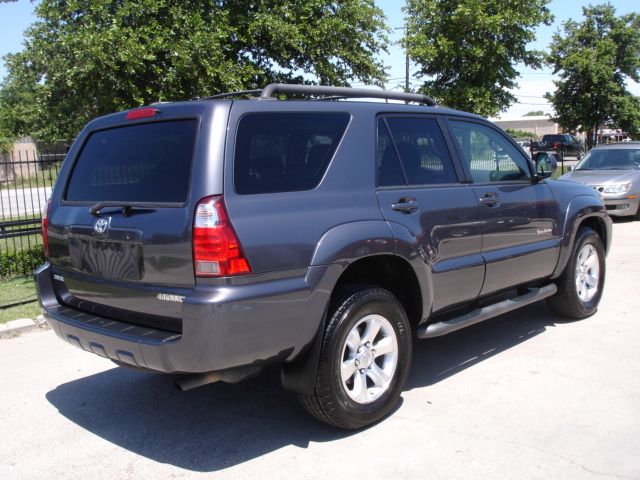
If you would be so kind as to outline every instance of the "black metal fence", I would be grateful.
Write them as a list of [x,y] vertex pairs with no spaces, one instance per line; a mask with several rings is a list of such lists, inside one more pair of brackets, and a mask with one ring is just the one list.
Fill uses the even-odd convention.
[[37,153],[35,145],[31,146],[22,144],[11,152],[0,155],[0,278],[8,278],[16,276],[27,275],[44,260],[42,244],[41,229],[42,212],[46,207],[52,188],[65,155],[54,151],[46,151],[46,153]]

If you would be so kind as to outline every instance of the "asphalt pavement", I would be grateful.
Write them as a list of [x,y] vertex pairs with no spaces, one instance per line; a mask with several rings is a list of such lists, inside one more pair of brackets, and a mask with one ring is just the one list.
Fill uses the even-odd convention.
[[181,393],[174,387],[172,377],[131,371],[62,343],[51,331],[36,331],[0,341],[0,440],[0,479],[165,479],[170,478],[281,479],[477,479],[492,478],[525,479],[640,478],[640,365],[639,222],[617,221],[614,225],[614,243],[608,261],[605,293],[598,313],[585,321],[566,322],[552,315],[543,302],[441,338],[414,342],[414,363],[400,404],[389,418],[361,432],[344,432],[322,425],[305,414],[294,395],[281,389],[276,368],[240,385],[216,384]]

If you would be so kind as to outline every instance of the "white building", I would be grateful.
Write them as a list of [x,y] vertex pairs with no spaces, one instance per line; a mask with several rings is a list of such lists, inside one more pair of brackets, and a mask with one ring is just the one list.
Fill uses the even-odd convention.
[[539,138],[546,134],[554,134],[561,133],[561,130],[557,124],[547,116],[523,116],[525,117],[502,118],[490,118],[491,121],[505,130],[508,129],[520,130],[530,132],[535,137]]

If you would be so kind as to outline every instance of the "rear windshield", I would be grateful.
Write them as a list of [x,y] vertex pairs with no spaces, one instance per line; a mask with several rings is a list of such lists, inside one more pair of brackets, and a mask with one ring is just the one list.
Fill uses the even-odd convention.
[[349,122],[349,113],[335,113],[309,112],[307,113],[257,113],[244,115],[239,124],[236,142],[234,168],[234,184],[236,192],[240,194],[252,194],[307,190],[315,188],[322,178]]
[[98,131],[91,134],[84,146],[74,166],[66,191],[66,201],[85,201],[182,202],[187,198],[196,135],[197,123],[195,119],[140,124]]

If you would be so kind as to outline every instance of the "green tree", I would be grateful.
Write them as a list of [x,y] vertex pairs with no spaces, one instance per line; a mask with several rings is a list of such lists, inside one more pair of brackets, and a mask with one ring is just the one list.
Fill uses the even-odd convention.
[[531,111],[524,114],[523,116],[542,116],[544,115],[544,111],[540,110],[534,110],[536,111]]
[[410,57],[420,65],[419,74],[427,78],[421,90],[448,106],[477,113],[486,116],[493,116],[509,107],[517,99],[507,90],[515,88],[518,75],[515,65],[521,63],[532,68],[540,68],[543,57],[541,52],[527,49],[527,44],[535,39],[534,28],[542,23],[549,25],[553,18],[547,6],[550,0],[483,0],[407,0],[404,11],[407,15],[407,29],[406,44]]
[[507,134],[516,139],[528,139],[537,138],[536,134],[528,131],[516,129],[512,129],[508,128],[505,130]]
[[25,31],[25,50],[5,57],[8,73],[3,86],[4,96],[0,108],[10,112],[2,114],[17,134],[29,133],[43,140],[74,137],[88,118],[157,101],[189,99],[228,91],[258,88],[275,81],[299,82],[314,81],[323,84],[348,85],[350,81],[380,84],[385,80],[384,66],[375,57],[387,44],[387,29],[382,11],[370,0],[299,0],[295,2],[276,0],[141,0],[134,2],[107,0],[42,0],[35,9],[37,21]]
[[[629,92],[625,84],[629,78],[640,82],[640,16],[636,13],[616,16],[614,7],[608,4],[583,8],[584,20],[580,23],[570,20],[563,24],[564,36],[560,31],[554,34],[547,60],[559,77],[555,83],[556,91],[545,95],[553,104],[556,114],[555,119],[564,129],[591,132],[603,125],[615,126],[636,135],[640,132],[640,99]],[[589,147],[593,142],[593,136],[589,135]]]

